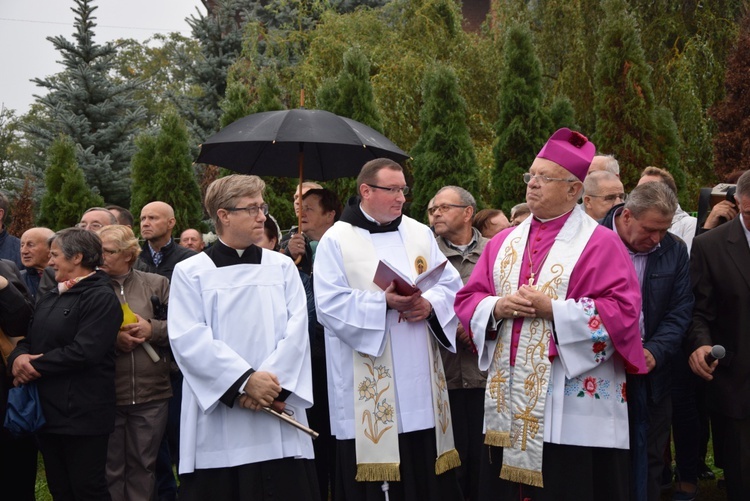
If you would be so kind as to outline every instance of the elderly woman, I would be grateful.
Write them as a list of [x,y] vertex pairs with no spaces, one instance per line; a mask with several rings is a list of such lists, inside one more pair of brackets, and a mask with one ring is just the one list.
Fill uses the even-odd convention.
[[123,323],[117,335],[115,370],[116,408],[115,431],[110,435],[106,468],[109,490],[113,501],[140,500],[151,500],[155,483],[155,464],[160,442],[166,425],[168,401],[172,394],[170,382],[170,362],[166,324],[166,306],[168,302],[169,281],[162,276],[133,269],[141,249],[131,229],[121,225],[111,225],[98,230],[103,246],[103,264],[100,268],[110,276],[110,284],[126,311]]
[[109,435],[114,428],[115,408],[114,373],[115,365],[115,340],[123,317],[121,308],[106,273],[97,270],[102,258],[102,244],[97,234],[78,228],[69,228],[56,233],[50,240],[51,245],[49,265],[53,267],[58,286],[39,298],[27,335],[11,354],[8,361],[16,384],[36,381],[46,423],[37,436],[44,461],[49,489],[54,499],[109,499],[105,474],[105,467]]

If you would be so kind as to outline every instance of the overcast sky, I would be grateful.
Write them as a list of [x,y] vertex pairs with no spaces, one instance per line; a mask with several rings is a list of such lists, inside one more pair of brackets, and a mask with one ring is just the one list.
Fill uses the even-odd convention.
[[[43,91],[29,80],[37,77],[42,78],[62,71],[62,66],[56,62],[62,58],[45,37],[61,35],[72,41],[74,14],[70,8],[75,6],[73,0],[0,0],[0,104],[16,111],[17,116],[25,113],[34,99],[33,95]],[[96,26],[94,30],[96,42],[100,44],[121,38],[147,39],[158,33],[179,32],[186,36],[190,36],[190,29],[184,18],[196,13],[196,7],[205,12],[200,0],[96,0],[91,3],[98,7],[94,14]]]

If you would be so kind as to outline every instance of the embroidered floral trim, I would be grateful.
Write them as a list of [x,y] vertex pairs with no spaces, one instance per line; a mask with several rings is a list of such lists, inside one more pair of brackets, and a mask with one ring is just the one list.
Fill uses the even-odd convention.
[[444,435],[451,424],[450,406],[447,397],[447,382],[443,368],[442,361],[437,344],[433,341],[431,345],[433,353],[433,371],[436,377],[436,383],[438,390],[435,397],[436,399],[438,423]]
[[600,363],[606,361],[608,357],[608,352],[610,339],[595,306],[594,300],[589,298],[582,298],[581,302],[585,314],[589,317],[588,326],[591,333],[592,349],[593,356],[596,363]]
[[381,398],[388,389],[392,383],[392,377],[389,370],[385,365],[374,365],[375,358],[360,352],[360,356],[367,360],[363,362],[372,377],[365,377],[357,386],[360,400],[373,400],[372,411],[366,409],[362,416],[362,421],[368,424],[363,434],[374,443],[377,444],[384,433],[392,428],[392,425],[379,429],[379,423],[384,425],[394,422],[395,408],[385,397]]
[[612,397],[609,391],[611,383],[609,379],[598,378],[590,376],[579,376],[572,379],[566,379],[565,388],[565,396],[574,396],[580,398],[592,398],[598,400],[608,400]]

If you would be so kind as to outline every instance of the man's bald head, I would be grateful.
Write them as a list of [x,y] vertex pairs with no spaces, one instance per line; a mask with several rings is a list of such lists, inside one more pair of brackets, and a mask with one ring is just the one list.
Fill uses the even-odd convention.
[[51,229],[42,227],[36,227],[30,229],[23,233],[20,243],[21,260],[24,266],[41,270],[45,268],[49,260],[49,245],[48,240],[55,234]]
[[141,211],[140,218],[140,222],[141,236],[148,241],[152,248],[159,250],[170,241],[173,229],[176,223],[173,209],[169,204],[159,201],[155,201],[144,206]]
[[620,168],[617,159],[612,155],[595,155],[589,168],[589,174],[594,172],[605,171],[612,173],[619,178]]
[[168,204],[164,202],[160,201],[154,201],[144,206],[141,212],[148,211],[155,211],[160,213],[168,218],[174,218],[174,209]]

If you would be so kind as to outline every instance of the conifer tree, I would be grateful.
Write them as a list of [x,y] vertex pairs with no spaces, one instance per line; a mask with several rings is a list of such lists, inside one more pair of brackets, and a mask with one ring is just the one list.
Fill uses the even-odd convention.
[[[223,113],[221,117],[221,126],[224,127],[245,116],[255,113],[282,110],[283,106],[280,99],[281,92],[275,72],[269,68],[261,71],[256,81],[257,85],[252,87],[239,77],[239,71],[233,74],[225,96],[221,103]],[[274,217],[282,228],[287,228],[298,223],[294,213],[292,198],[298,180],[286,178],[268,176],[264,178],[266,185],[264,200],[269,206],[269,211]],[[226,169],[219,169],[220,177],[233,173]]]
[[605,6],[606,17],[600,28],[600,45],[597,53],[595,110],[596,116],[596,132],[593,139],[600,151],[612,152],[618,160],[621,168],[620,177],[627,188],[636,184],[641,170],[646,166],[655,165],[675,173],[679,167],[673,130],[675,126],[671,114],[666,114],[656,106],[650,77],[651,69],[645,58],[635,17],[628,11],[625,0],[608,0]]
[[41,203],[39,225],[44,226],[57,230],[75,225],[85,210],[95,206],[102,206],[104,202],[101,196],[91,191],[87,185],[83,172],[76,160],[76,146],[69,137],[61,135],[52,144],[48,151],[48,163],[45,173],[46,192]]
[[479,167],[467,125],[466,102],[460,94],[457,76],[452,68],[444,64],[436,63],[434,67],[426,71],[422,90],[423,104],[420,114],[421,136],[411,151],[413,159],[414,193],[410,213],[414,218],[425,220],[427,204],[439,189],[447,185],[457,185],[464,188],[478,198],[479,194],[478,175]]
[[[383,130],[382,120],[376,104],[370,79],[370,62],[362,50],[356,46],[344,53],[342,69],[334,80],[330,80],[319,89],[317,103],[320,108],[341,116],[353,119],[370,127],[380,132]],[[352,178],[343,178],[327,182],[328,188],[336,192],[343,203],[347,201],[349,197],[357,195],[356,180]]]
[[516,204],[525,201],[525,187],[522,177],[532,163],[537,153],[551,133],[553,125],[548,113],[543,107],[543,95],[541,81],[541,64],[534,51],[531,34],[527,26],[517,25],[510,28],[505,42],[503,70],[501,76],[500,115],[495,127],[497,141],[494,148],[495,166],[492,181],[492,206],[503,210],[507,213]]
[[138,80],[115,83],[111,74],[114,69],[113,59],[118,48],[111,44],[99,45],[94,42],[94,18],[93,14],[96,9],[89,0],[75,0],[76,7],[72,9],[76,15],[74,25],[76,30],[71,41],[62,36],[47,37],[61,56],[64,69],[61,73],[43,79],[37,78],[32,81],[49,92],[44,97],[37,97],[37,102],[44,107],[48,119],[41,123],[30,124],[26,129],[39,151],[45,151],[60,133],[68,135],[77,146],[78,161],[85,174],[87,182],[109,202],[127,206],[130,194],[129,179],[129,162],[133,152],[132,137],[135,129],[146,117],[145,109],[132,97],[133,93],[142,83]]
[[699,94],[699,85],[696,78],[698,72],[695,63],[695,43],[703,45],[699,37],[690,41],[686,47],[686,51],[676,55],[671,63],[665,76],[666,82],[666,90],[665,103],[673,112],[681,148],[679,153],[680,171],[685,175],[685,190],[680,192],[680,203],[685,210],[692,210],[696,205],[700,187],[715,184],[716,178],[713,169],[712,125],[707,112],[703,107]]
[[[199,14],[186,19],[191,28],[193,38],[197,39],[200,46],[200,57],[196,60],[192,60],[189,66],[187,79],[190,84],[195,86],[201,91],[196,95],[179,95],[175,97],[175,103],[181,116],[185,117],[191,133],[200,143],[219,129],[222,111],[219,104],[225,95],[227,84],[227,72],[242,50],[242,30],[245,20],[245,9],[249,2],[245,0],[218,0],[211,3],[211,7],[207,15]],[[185,58],[192,58],[192,54],[186,54]]]
[[714,160],[715,170],[720,179],[733,171],[747,169],[750,161],[750,113],[750,11],[741,22],[740,33],[735,45],[727,60],[725,85],[726,93],[725,98],[714,106],[711,112],[718,129],[713,142]]
[[203,228],[202,217],[203,213],[200,189],[194,175],[187,128],[180,118],[175,113],[168,113],[163,117],[157,134],[138,137],[137,145],[138,150],[133,159],[133,172],[134,190],[131,210],[132,214],[139,214],[143,206],[150,202],[158,200],[167,203],[174,209],[176,224],[174,231],[178,234],[186,228]]
[[347,117],[369,126],[379,132],[383,131],[382,119],[376,104],[370,79],[370,63],[364,52],[359,47],[353,47],[344,54],[342,70],[337,77],[332,89],[324,91],[322,102],[318,100],[319,107],[338,115]]

